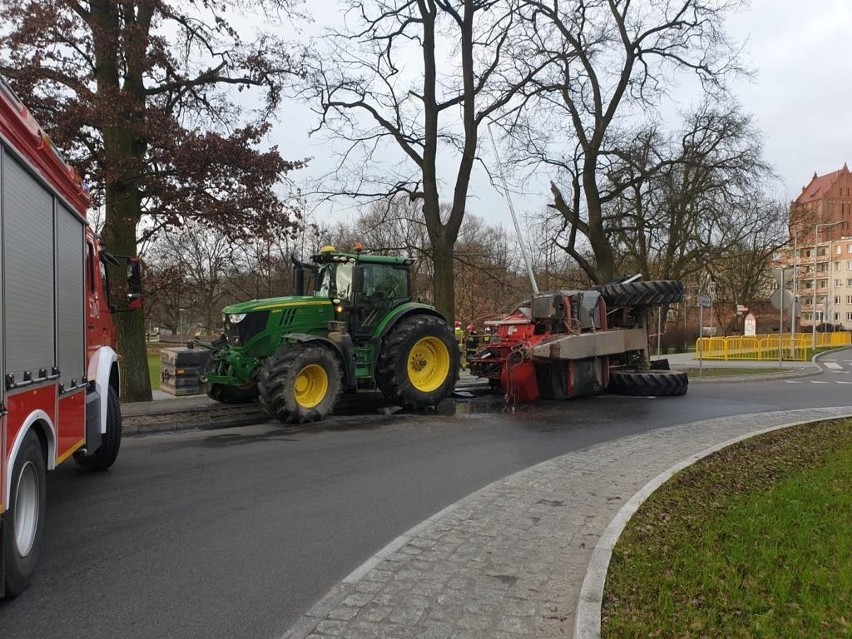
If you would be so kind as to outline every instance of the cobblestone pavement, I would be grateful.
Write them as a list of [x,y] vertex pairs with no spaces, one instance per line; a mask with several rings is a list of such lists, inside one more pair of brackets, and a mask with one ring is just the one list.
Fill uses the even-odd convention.
[[337,585],[284,635],[285,639],[329,638],[515,639],[525,637],[572,637],[579,592],[596,543],[621,507],[650,480],[683,460],[726,441],[775,426],[852,414],[852,406],[744,415],[695,422],[628,437],[555,458],[491,484],[428,519],[387,546]]

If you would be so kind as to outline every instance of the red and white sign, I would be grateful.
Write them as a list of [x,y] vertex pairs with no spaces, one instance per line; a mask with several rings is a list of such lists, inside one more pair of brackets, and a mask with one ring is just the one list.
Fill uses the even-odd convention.
[[744,336],[756,336],[756,318],[753,313],[749,313],[745,318],[744,323]]

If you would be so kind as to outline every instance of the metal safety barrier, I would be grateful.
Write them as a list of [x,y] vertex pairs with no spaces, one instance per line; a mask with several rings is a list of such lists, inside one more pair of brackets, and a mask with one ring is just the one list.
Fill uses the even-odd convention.
[[[695,346],[695,359],[734,361],[740,360],[757,361],[776,361],[780,359],[795,361],[808,361],[813,354],[813,335],[808,332],[794,336],[788,335],[781,336],[775,335],[713,337],[697,338]],[[852,345],[852,333],[848,332],[816,333],[816,348],[831,348]]]

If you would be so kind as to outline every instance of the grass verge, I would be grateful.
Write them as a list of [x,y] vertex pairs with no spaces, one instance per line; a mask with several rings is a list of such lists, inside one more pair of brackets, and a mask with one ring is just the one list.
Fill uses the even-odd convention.
[[161,357],[160,352],[161,349],[152,349],[148,348],[147,355],[148,369],[152,390],[156,390],[160,388],[161,377],[160,368]]
[[651,637],[687,639],[764,637],[792,639],[852,636],[852,421],[835,420],[773,432],[741,443],[710,456],[682,472],[651,496],[632,518],[614,549],[604,596],[602,635],[603,639]]

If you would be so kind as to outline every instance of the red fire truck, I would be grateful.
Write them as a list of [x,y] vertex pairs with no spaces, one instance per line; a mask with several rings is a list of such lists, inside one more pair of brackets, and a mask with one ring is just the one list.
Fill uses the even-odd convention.
[[[26,587],[35,568],[44,525],[46,472],[72,456],[81,466],[94,470],[108,469],[117,457],[121,438],[118,359],[116,351],[106,263],[122,264],[106,252],[85,219],[90,200],[80,177],[63,159],[10,87],[0,77],[0,337],[0,499],[0,596],[16,596]],[[127,296],[134,307],[140,303],[138,262],[129,259]]]

